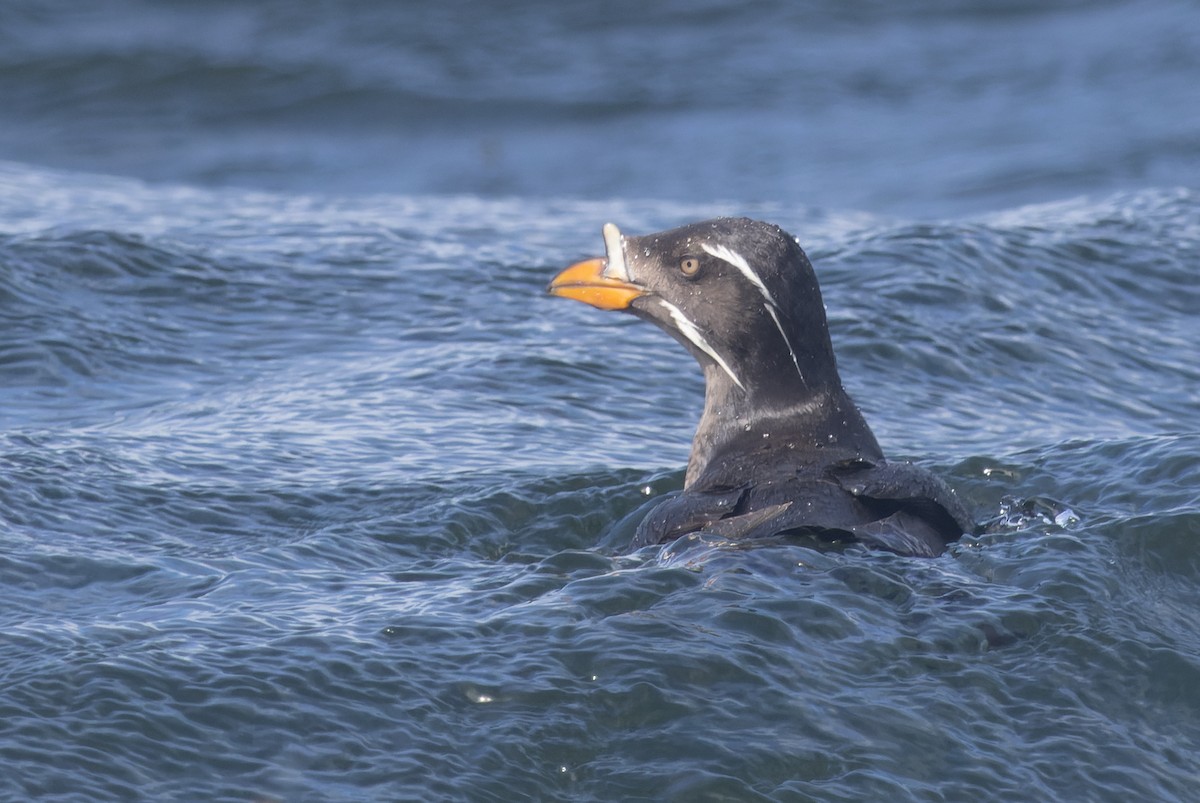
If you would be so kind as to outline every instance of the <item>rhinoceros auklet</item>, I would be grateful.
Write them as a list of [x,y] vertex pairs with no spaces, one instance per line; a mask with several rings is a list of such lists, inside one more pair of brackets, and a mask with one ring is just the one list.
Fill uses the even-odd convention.
[[947,544],[975,528],[953,491],[928,471],[909,463],[889,463],[855,404],[843,390],[829,336],[823,303],[813,267],[796,240],[777,226],[743,218],[720,218],[640,237],[623,236],[611,222],[602,227],[607,256],[574,264],[553,278],[548,292],[607,310],[624,310],[659,325],[689,350],[702,366],[706,385],[704,410],[693,442],[682,493],[659,503],[640,524],[633,546],[659,544],[699,530],[737,541],[797,533],[835,542],[853,540],[904,555],[937,556]]

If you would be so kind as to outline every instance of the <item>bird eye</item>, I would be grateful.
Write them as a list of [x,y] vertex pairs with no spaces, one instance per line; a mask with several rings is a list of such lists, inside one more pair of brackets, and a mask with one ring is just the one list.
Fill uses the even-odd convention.
[[700,263],[697,257],[685,257],[680,260],[679,267],[680,271],[687,277],[694,277],[698,272],[700,268]]

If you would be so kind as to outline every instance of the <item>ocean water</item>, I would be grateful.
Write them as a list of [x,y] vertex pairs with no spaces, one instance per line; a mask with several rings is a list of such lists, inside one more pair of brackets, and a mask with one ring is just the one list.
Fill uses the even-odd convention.
[[[12,3],[0,13],[0,759],[0,800],[1194,800],[1200,779],[1200,107],[1200,9],[1189,3],[907,4],[680,3],[572,9],[560,4],[448,4],[419,12],[382,3]],[[934,560],[780,545],[739,550],[700,538],[630,553],[627,542],[654,498],[679,487],[704,388],[692,359],[653,326],[544,295],[549,277],[572,260],[601,253],[604,221],[638,234],[721,214],[744,214],[777,222],[801,238],[820,276],[842,377],[887,452],[943,474],[987,529]]]

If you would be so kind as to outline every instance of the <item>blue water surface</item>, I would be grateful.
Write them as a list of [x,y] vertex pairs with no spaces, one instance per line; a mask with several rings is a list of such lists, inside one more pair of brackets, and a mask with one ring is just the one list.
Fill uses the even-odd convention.
[[[0,14],[0,758],[0,800],[1191,800],[1200,780],[1200,360],[1200,103],[1200,10],[1190,3],[677,3],[576,8],[561,4],[171,3],[17,2]],[[638,234],[721,214],[745,214],[777,222],[798,236],[817,267],[842,376],[890,457],[913,460],[945,476],[987,529],[934,560],[783,545],[739,550],[705,535],[631,554],[626,546],[647,506],[680,484],[704,388],[692,359],[653,326],[543,294],[556,269],[599,250],[605,220]]]

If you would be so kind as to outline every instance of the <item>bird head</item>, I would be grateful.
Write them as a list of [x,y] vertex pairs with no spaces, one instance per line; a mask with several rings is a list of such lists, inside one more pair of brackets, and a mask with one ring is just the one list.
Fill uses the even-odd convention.
[[794,238],[777,226],[743,218],[719,218],[645,236],[624,236],[612,222],[603,226],[606,256],[580,262],[559,273],[550,284],[549,293],[581,301],[601,309],[626,311],[657,324],[685,346],[701,364],[711,391],[715,383],[728,396],[756,397],[756,403],[796,399],[832,387],[840,389],[819,288],[809,260]]

